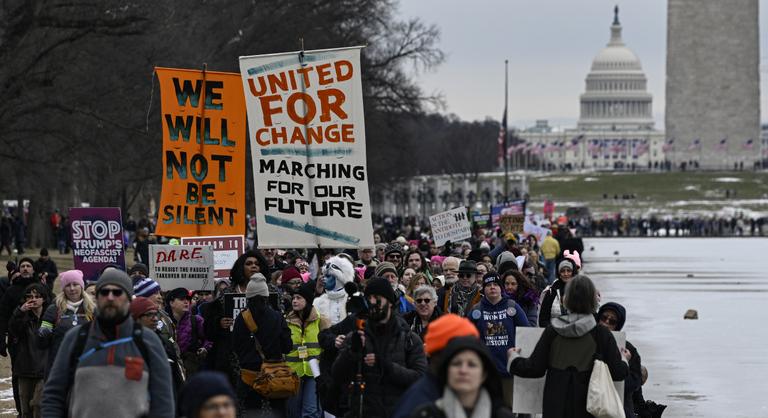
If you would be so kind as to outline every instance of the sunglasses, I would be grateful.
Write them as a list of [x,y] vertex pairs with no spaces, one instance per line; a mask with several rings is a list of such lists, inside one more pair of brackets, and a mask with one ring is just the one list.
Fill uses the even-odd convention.
[[422,299],[422,298],[418,299],[415,299],[415,302],[418,304],[429,304],[431,301],[431,299],[427,298]]
[[460,278],[469,278],[473,276],[473,273],[459,273],[458,276]]
[[618,321],[615,319],[611,317],[605,316],[601,316],[600,320],[603,322],[607,323],[609,325],[616,325]]
[[403,257],[401,255],[397,254],[390,254],[385,257],[389,258],[393,258],[400,259]]
[[99,295],[103,297],[107,297],[111,294],[115,297],[119,297],[123,295],[125,290],[121,289],[100,289],[98,292]]

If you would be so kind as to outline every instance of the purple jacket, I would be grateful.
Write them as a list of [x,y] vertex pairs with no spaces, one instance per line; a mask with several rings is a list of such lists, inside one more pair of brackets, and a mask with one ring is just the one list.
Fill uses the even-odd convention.
[[[178,345],[181,353],[189,352],[193,345],[192,324],[190,313],[186,312],[178,322],[176,325],[176,336]],[[197,327],[198,348],[202,347],[210,351],[212,344],[211,342],[206,340],[204,329],[204,319],[199,315],[194,315],[194,317]]]

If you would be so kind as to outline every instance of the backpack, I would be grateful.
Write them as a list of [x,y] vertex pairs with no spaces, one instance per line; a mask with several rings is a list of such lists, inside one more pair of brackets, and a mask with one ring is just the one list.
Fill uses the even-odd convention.
[[[84,353],[83,353],[92,326],[92,322],[84,322],[77,331],[77,338],[70,354],[68,386],[70,391],[73,387],[76,370],[79,364],[80,359]],[[143,359],[149,370],[150,367],[150,359],[149,352],[143,340],[143,326],[139,323],[134,321],[132,334],[131,338],[138,348]],[[100,345],[88,351],[94,350],[94,352],[105,348]]]
[[[296,395],[299,391],[300,381],[297,374],[288,366],[284,360],[268,360],[263,352],[259,341],[255,338],[255,346],[262,359],[261,370],[257,371],[241,368],[240,373],[241,380],[261,396],[268,399],[284,399]],[[252,335],[259,329],[249,309],[246,309],[240,314]]]

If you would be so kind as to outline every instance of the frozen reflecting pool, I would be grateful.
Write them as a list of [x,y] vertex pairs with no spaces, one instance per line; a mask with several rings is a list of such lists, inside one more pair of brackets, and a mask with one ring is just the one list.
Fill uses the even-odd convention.
[[[643,388],[646,399],[669,405],[663,417],[768,417],[768,251],[768,238],[678,238],[614,239],[585,239],[585,273],[594,279],[602,295],[602,302],[614,301],[623,304],[627,310],[626,338],[636,346],[649,373],[649,380]],[[699,320],[683,320],[687,309],[697,309]]]

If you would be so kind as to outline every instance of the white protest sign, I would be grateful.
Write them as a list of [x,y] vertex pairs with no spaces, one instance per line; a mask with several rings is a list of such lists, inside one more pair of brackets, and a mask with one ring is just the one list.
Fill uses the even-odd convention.
[[462,206],[451,210],[433,215],[429,219],[434,241],[436,246],[442,246],[448,241],[454,242],[470,238],[471,234],[470,224],[466,212],[466,208]]
[[237,258],[245,252],[245,237],[241,235],[226,235],[222,236],[181,237],[181,245],[207,245],[211,246],[213,250],[215,273],[215,278],[226,278],[230,277],[230,270]]
[[356,248],[373,246],[373,232],[371,219],[366,162],[366,148],[360,61],[360,47],[240,57],[240,67],[245,93],[253,163],[259,248]]
[[150,245],[150,261],[149,270],[150,276],[158,282],[163,290],[169,290],[179,287],[183,287],[189,290],[205,290],[212,291],[214,287],[214,266],[213,251],[211,247],[206,245]]
[[[544,384],[545,386],[545,377],[533,379],[529,378],[525,378],[514,376],[513,404],[513,413],[542,414]],[[532,353],[545,328],[529,327],[516,327],[515,341],[516,347],[521,348],[520,357],[529,357]],[[612,332],[619,348],[625,348],[626,336],[624,332]],[[623,405],[624,393],[624,381],[614,382],[616,389],[622,400]]]

